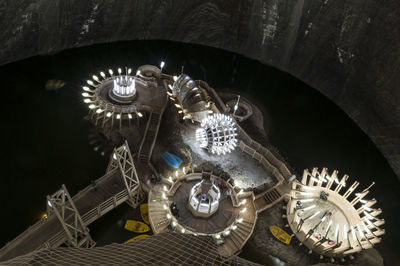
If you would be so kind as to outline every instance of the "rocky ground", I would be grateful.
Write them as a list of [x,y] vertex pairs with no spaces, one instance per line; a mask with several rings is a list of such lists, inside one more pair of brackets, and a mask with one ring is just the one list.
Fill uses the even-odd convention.
[[[184,166],[203,167],[216,168],[227,174],[236,181],[237,186],[245,189],[264,185],[268,185],[272,183],[273,179],[257,161],[253,159],[248,155],[242,152],[237,147],[233,152],[228,155],[212,155],[197,145],[195,137],[195,131],[198,125],[193,124],[189,121],[185,121],[181,120],[181,115],[177,113],[177,110],[173,104],[169,103],[167,108],[164,114],[163,119],[152,158],[153,165],[157,165],[157,169],[165,176],[173,175],[175,170],[168,166],[163,160],[161,154],[167,151],[177,155],[184,160],[180,168]],[[261,127],[258,131],[263,132]]]

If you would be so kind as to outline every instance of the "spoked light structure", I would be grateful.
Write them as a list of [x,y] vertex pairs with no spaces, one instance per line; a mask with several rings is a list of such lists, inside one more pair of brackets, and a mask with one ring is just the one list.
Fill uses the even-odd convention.
[[84,97],[84,101],[88,106],[90,110],[90,117],[94,119],[96,126],[100,123],[103,128],[109,121],[112,127],[115,120],[120,122],[119,123],[120,128],[122,124],[122,120],[128,120],[130,126],[130,120],[135,117],[139,119],[143,115],[135,101],[138,95],[137,90],[138,86],[146,87],[148,83],[138,75],[132,75],[132,69],[128,68],[122,69],[118,68],[116,72],[110,68],[107,73],[102,71],[97,75],[92,75],[92,79],[87,80],[87,85],[82,87],[83,91],[82,96]]
[[196,139],[199,144],[201,148],[206,148],[210,153],[219,155],[229,153],[234,150],[237,144],[236,133],[237,129],[234,122],[231,117],[223,114],[213,114],[204,119],[201,123],[201,128],[196,129]]
[[290,198],[286,210],[286,214],[288,221],[288,225],[299,240],[303,244],[309,249],[309,253],[315,252],[320,255],[321,260],[324,256],[330,257],[332,261],[337,257],[343,260],[346,255],[352,258],[352,254],[362,250],[371,248],[382,240],[380,237],[386,232],[379,227],[384,224],[384,220],[377,217],[383,212],[380,208],[376,209],[372,206],[378,201],[374,199],[369,200],[365,198],[369,192],[374,183],[360,192],[355,192],[355,189],[359,186],[359,182],[355,181],[351,186],[347,186],[348,175],[344,175],[339,181],[337,169],[329,176],[327,168],[323,168],[320,172],[318,168],[314,168],[311,172],[305,169],[301,182],[293,181],[290,193]]

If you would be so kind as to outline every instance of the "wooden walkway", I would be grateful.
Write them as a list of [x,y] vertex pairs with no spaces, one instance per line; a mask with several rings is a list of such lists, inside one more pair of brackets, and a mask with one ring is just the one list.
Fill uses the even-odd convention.
[[159,176],[159,174],[151,162],[151,158],[153,151],[157,138],[160,126],[162,121],[162,117],[166,108],[168,102],[167,87],[167,83],[164,79],[163,83],[164,89],[159,88],[162,95],[163,96],[159,97],[157,102],[159,106],[152,108],[149,115],[145,130],[144,135],[141,142],[138,153],[138,168],[139,176],[141,179],[143,189],[148,193],[151,188],[147,184],[146,178],[153,174],[156,176]]
[[[121,172],[118,167],[106,173],[105,175],[95,181],[96,185],[90,185],[75,195],[72,199],[85,226],[90,224],[114,208],[127,201],[130,197]],[[56,247],[61,245],[68,240],[67,235],[62,225],[57,216],[53,214],[46,219],[42,219],[36,223],[0,249],[0,262],[44,247]],[[72,212],[65,212],[65,220],[68,224],[73,222],[74,216]],[[66,206],[71,206],[68,202]]]

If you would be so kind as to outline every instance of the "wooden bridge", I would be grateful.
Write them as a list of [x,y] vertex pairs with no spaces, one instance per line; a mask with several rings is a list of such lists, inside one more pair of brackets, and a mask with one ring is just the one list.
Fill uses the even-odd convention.
[[61,189],[52,195],[47,196],[47,209],[48,217],[41,220],[36,223],[10,242],[0,249],[0,261],[2,261],[31,252],[44,247],[57,247],[63,245],[78,247],[91,247],[96,244],[91,238],[87,226],[114,208],[125,202],[135,207],[139,204],[142,194],[139,181],[127,141],[125,144],[114,150],[107,168],[105,175],[98,179],[91,185],[82,190],[73,197],[70,196],[66,187],[62,185]]

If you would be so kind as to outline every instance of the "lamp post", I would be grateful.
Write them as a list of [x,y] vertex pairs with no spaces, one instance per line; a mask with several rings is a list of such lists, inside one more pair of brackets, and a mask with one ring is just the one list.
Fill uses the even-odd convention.
[[236,111],[237,111],[240,98],[240,95],[238,95],[238,98],[236,103],[234,107],[234,110],[233,115],[235,115]]

